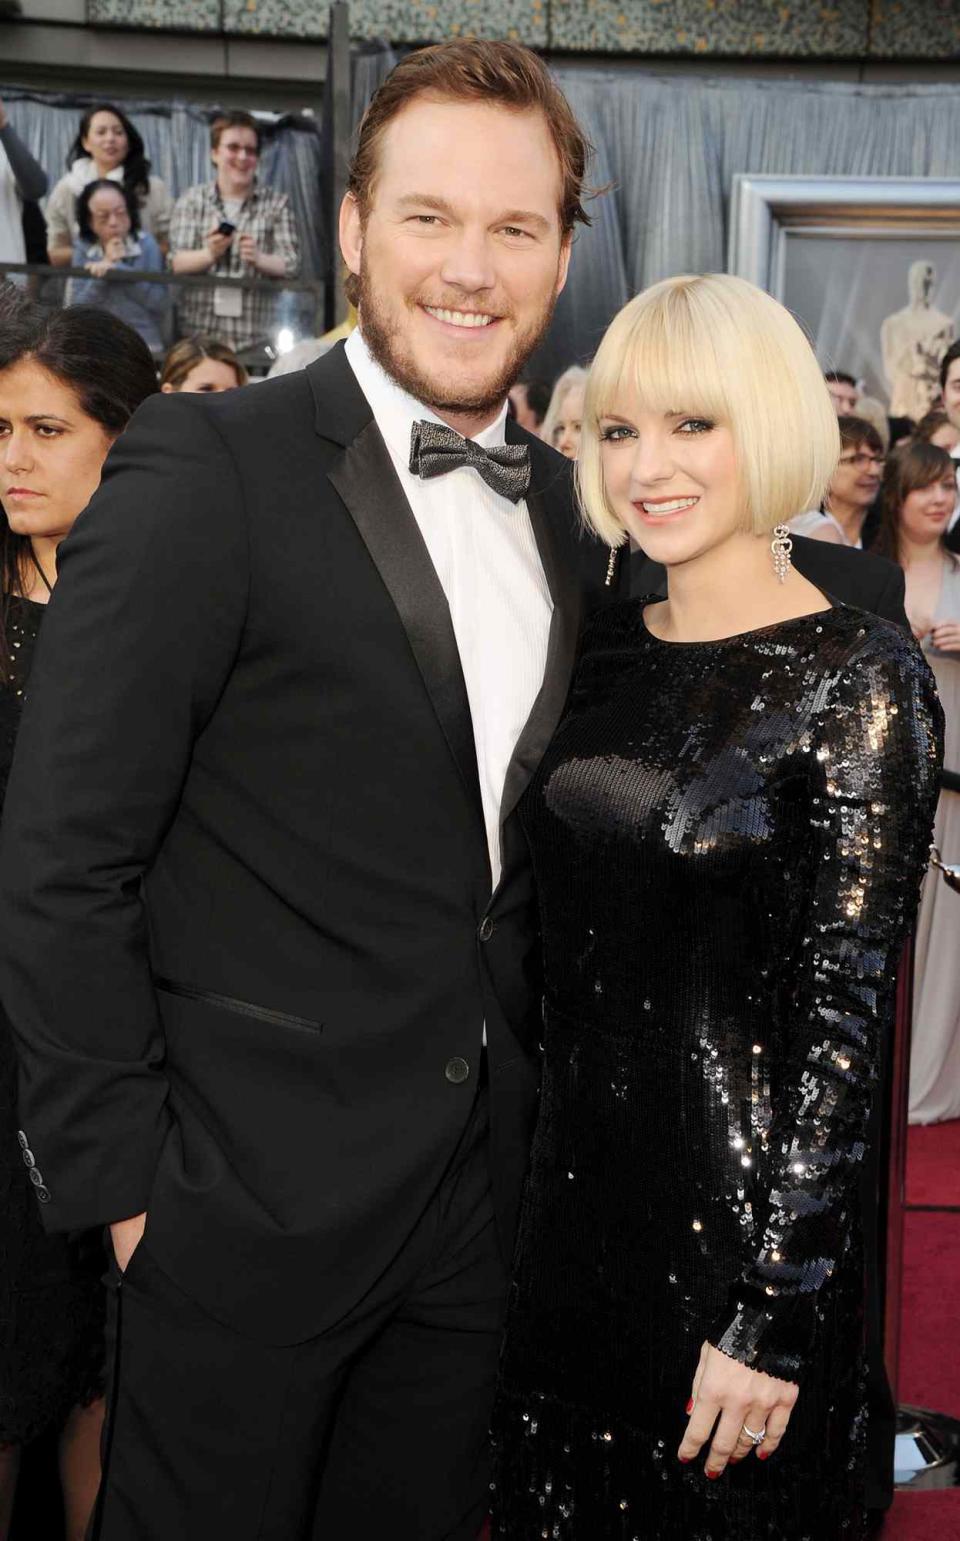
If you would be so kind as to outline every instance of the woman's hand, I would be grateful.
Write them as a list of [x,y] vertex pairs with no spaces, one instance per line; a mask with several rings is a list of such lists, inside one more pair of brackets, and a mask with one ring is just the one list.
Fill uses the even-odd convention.
[[105,277],[111,271],[115,264],[106,258],[85,264],[86,270],[94,277],[100,279]]
[[960,621],[941,621],[932,626],[930,633],[931,639],[935,647],[942,651],[960,651]]
[[[719,1416],[719,1421],[707,1457],[705,1471],[709,1478],[719,1478],[729,1462],[739,1462],[755,1448],[759,1459],[766,1459],[776,1451],[785,1432],[799,1392],[798,1385],[752,1370],[705,1342],[694,1379],[688,1411],[691,1415],[678,1455],[683,1464],[692,1461],[707,1442]],[[758,1445],[744,1432],[745,1428],[757,1433],[767,1431],[763,1443]]]

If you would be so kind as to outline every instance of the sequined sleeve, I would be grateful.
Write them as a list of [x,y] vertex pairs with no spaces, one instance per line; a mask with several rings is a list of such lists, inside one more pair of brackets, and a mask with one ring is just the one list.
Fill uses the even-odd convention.
[[788,1003],[787,1063],[759,1169],[765,1169],[766,1214],[761,1250],[730,1291],[727,1308],[707,1337],[736,1360],[781,1378],[800,1382],[815,1343],[818,1294],[827,1285],[845,1243],[881,1060],[881,1040],[891,1024],[898,957],[915,916],[931,838],[943,738],[943,717],[930,671],[912,640],[876,630],[858,653],[825,684],[812,727],[810,841],[816,865],[811,898],[799,939],[795,984]]

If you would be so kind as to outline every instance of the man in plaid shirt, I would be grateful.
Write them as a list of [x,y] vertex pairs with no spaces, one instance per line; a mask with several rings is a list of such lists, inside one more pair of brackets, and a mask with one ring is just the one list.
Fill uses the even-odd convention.
[[[175,203],[170,228],[171,267],[175,273],[265,277],[279,280],[296,276],[300,264],[299,239],[287,195],[257,186],[256,178],[260,149],[260,128],[253,116],[241,111],[231,111],[218,118],[211,127],[211,157],[218,172],[214,181],[189,188]],[[275,296],[224,285],[182,289],[178,302],[179,332],[212,334],[238,350],[268,338],[274,328]]]

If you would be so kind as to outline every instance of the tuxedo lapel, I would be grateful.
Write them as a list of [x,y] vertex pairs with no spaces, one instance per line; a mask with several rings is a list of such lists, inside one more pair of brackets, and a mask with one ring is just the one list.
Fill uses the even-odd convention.
[[579,633],[581,598],[574,541],[572,491],[568,470],[557,464],[557,455],[507,420],[507,441],[530,444],[532,481],[526,502],[553,605],[544,680],[515,749],[506,775],[500,817],[502,826],[511,815],[535,771],[559,721],[570,684]]
[[381,434],[341,347],[307,371],[317,404],[317,433],[344,446],[342,455],[326,474],[353,520],[398,613],[415,660],[482,831],[483,814],[471,713],[447,600]]

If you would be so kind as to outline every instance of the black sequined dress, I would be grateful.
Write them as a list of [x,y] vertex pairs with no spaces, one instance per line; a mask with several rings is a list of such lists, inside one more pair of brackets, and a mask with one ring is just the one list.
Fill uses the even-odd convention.
[[[46,1429],[58,1426],[71,1407],[99,1395],[103,1372],[103,1255],[98,1235],[86,1235],[69,1241],[63,1236],[45,1236],[39,1217],[38,1202],[17,1138],[17,1076],[15,1052],[8,1024],[0,1009],[0,1443],[25,1443]],[[8,653],[0,680],[0,807],[5,793],[34,646],[45,610],[43,605],[12,596],[7,623]]]
[[[495,1422],[494,1537],[511,1541],[851,1541],[862,1534],[861,1467],[865,1423],[861,1352],[862,1263],[857,1179],[899,952],[915,912],[933,819],[943,722],[931,675],[914,641],[891,625],[844,606],[710,644],[668,644],[651,635],[639,601],[602,610],[588,629],[565,716],[521,806],[537,876],[542,917],[545,981],[541,1106],[526,1190]],[[677,1459],[691,1384],[704,1339],[745,1363],[802,1385],[782,1449],[766,1464],[750,1458],[714,1482]]]

